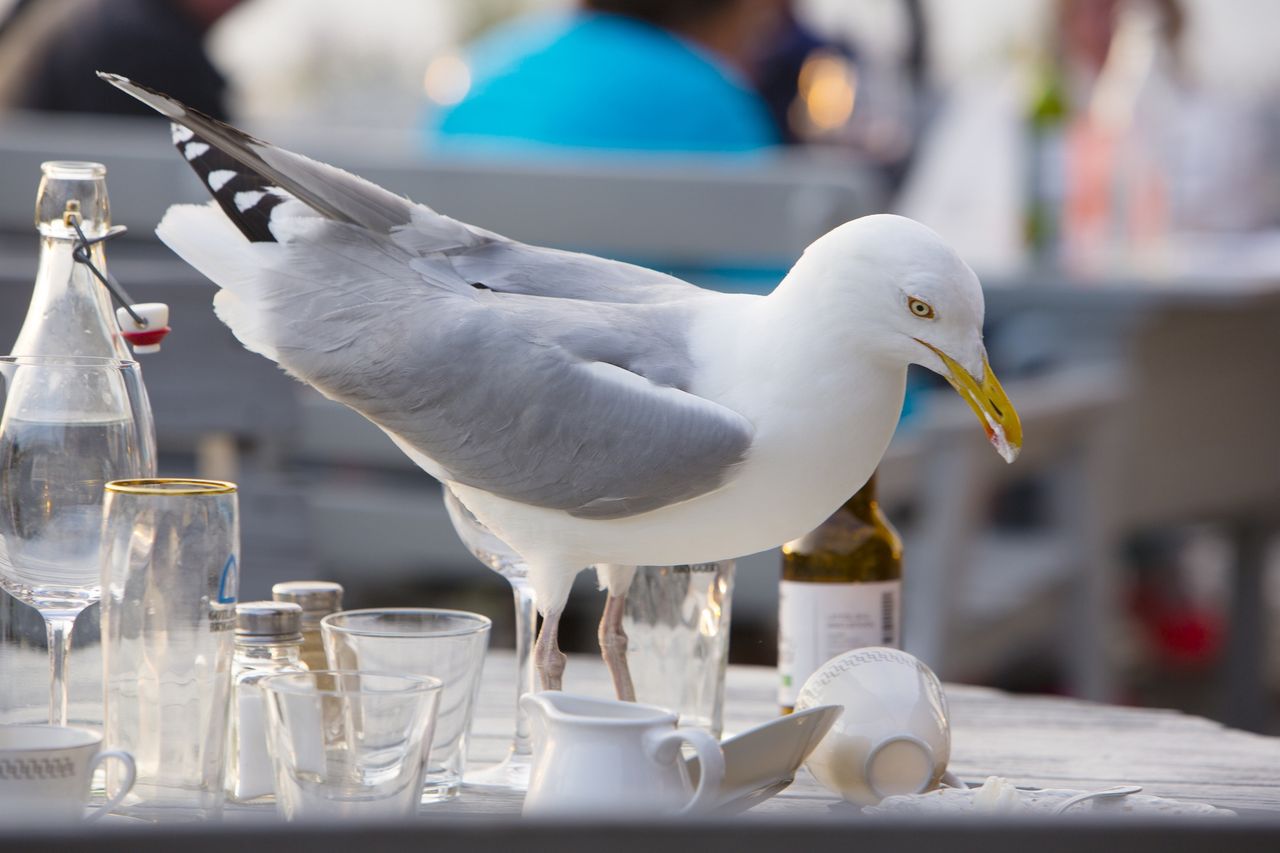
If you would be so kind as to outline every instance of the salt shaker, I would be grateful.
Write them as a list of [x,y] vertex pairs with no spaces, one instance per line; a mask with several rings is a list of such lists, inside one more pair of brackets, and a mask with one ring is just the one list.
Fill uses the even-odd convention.
[[231,801],[244,804],[270,802],[274,796],[274,775],[267,745],[264,706],[256,682],[266,675],[284,672],[306,672],[308,668],[301,658],[302,626],[303,611],[299,605],[287,602],[260,601],[239,604],[236,609],[236,634],[232,670],[232,712],[230,716],[227,743],[226,794]]
[[291,602],[302,607],[302,659],[311,671],[328,669],[319,622],[326,616],[342,609],[343,588],[339,583],[316,580],[301,580],[277,583],[272,588],[273,600],[280,602]]

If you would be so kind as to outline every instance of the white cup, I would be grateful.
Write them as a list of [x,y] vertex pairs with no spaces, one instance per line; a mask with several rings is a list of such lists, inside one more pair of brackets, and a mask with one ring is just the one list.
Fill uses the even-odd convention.
[[872,647],[849,651],[828,661],[804,683],[796,703],[796,710],[833,703],[846,709],[806,761],[806,766],[819,782],[848,801],[860,805],[873,804],[890,795],[917,793],[935,788],[946,770],[950,751],[950,733],[945,696],[937,676],[914,656],[896,649]]
[[110,799],[87,816],[87,820],[95,820],[119,804],[133,786],[135,775],[134,759],[128,753],[114,750],[102,751],[102,736],[97,732],[80,728],[46,725],[0,725],[0,819],[8,823],[78,820],[85,815],[93,773],[105,760],[113,758],[124,764],[120,787]]

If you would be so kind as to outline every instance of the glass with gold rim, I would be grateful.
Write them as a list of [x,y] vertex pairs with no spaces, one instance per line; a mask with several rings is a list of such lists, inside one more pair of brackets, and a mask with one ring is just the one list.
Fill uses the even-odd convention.
[[[102,523],[102,626],[104,666],[104,729],[108,742],[133,754],[137,765],[137,782],[118,810],[132,816],[161,821],[210,820],[219,816],[224,802],[225,753],[239,568],[238,494],[233,483],[185,478],[141,478],[106,483]],[[108,768],[107,790],[117,786]]]

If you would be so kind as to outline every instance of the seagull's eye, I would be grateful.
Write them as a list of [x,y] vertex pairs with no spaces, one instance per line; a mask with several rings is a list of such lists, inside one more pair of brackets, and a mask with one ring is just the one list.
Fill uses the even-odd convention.
[[935,312],[932,306],[926,302],[914,297],[908,297],[908,307],[912,314],[923,319],[933,319],[935,316]]

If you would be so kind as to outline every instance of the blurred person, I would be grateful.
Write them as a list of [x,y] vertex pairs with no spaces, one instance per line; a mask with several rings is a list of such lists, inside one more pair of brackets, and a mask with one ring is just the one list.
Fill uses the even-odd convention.
[[186,103],[214,117],[226,120],[226,80],[210,61],[205,50],[205,37],[211,27],[242,0],[19,0],[0,29],[0,107],[57,112],[82,112],[123,115],[153,115],[147,107],[104,86],[93,74],[98,70],[111,71],[169,91]]
[[977,52],[967,58],[972,72],[952,71],[937,119],[932,122],[894,209],[938,230],[983,273],[1017,275],[1034,265],[1089,277],[1224,274],[1268,277],[1276,272],[1275,229],[1280,223],[1280,172],[1271,167],[1280,151],[1280,102],[1271,91],[1251,94],[1234,85],[1213,84],[1210,64],[1221,59],[1204,54],[1210,29],[1244,30],[1253,25],[1243,20],[1221,21],[1228,11],[1186,0],[1053,0],[1043,3],[1041,50],[1011,54],[991,44],[985,55],[1000,61],[977,63]]
[[787,143],[822,143],[858,152],[866,160],[877,165],[891,187],[896,187],[905,173],[925,119],[928,96],[928,28],[922,0],[895,0],[887,7],[896,12],[905,36],[899,50],[886,45],[882,34],[864,34],[855,27],[853,33],[837,38],[811,25],[797,12],[797,0],[786,0],[781,25],[755,64],[756,88],[764,98]]
[[[1066,74],[1070,99],[1077,104],[1086,103],[1107,63],[1120,20],[1124,0],[1057,0],[1054,13],[1055,35],[1051,49]],[[1185,27],[1185,14],[1178,0],[1140,0],[1155,12],[1156,33],[1175,59],[1182,54],[1181,42]]]
[[1048,198],[1061,212],[1061,255],[1057,262],[1079,272],[1096,274],[1122,250],[1131,259],[1159,251],[1172,223],[1170,209],[1178,130],[1190,104],[1190,82],[1180,58],[1184,16],[1179,0],[1057,0],[1054,73],[1061,78],[1058,113],[1065,136],[1049,167],[1060,173],[1061,198]]
[[472,45],[467,54],[472,85],[463,99],[438,117],[434,146],[450,150],[530,143],[553,147],[698,152],[749,152],[770,148],[783,140],[762,99],[750,86],[750,64],[779,23],[781,0],[582,0],[580,8],[569,14],[531,16],[502,26]]
[[854,46],[829,40],[819,35],[796,15],[794,0],[789,0],[782,5],[781,24],[775,36],[763,48],[755,63],[755,87],[765,102],[786,143],[795,144],[804,141],[805,136],[794,114],[798,98],[802,97],[800,82],[807,62],[811,62],[815,57],[828,55],[851,68],[857,63],[858,55]]

